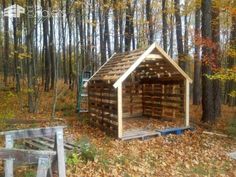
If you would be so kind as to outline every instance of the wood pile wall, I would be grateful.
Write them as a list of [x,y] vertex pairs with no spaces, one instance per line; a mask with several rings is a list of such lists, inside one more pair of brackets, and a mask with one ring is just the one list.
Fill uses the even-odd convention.
[[184,118],[184,106],[185,90],[184,83],[183,81],[179,81],[177,82],[174,81],[170,82],[159,82],[152,84],[151,83],[143,84],[143,115],[145,116],[157,118],[166,118],[170,119],[177,118]]
[[113,88],[112,84],[109,84],[105,82],[99,81],[90,81],[92,82],[88,84],[88,95],[90,122],[93,125],[100,128],[101,130],[105,131],[109,134],[116,136],[118,135],[118,128],[117,107],[117,90]]
[[125,81],[123,85],[122,93],[123,97],[123,118],[127,118],[134,117],[142,116],[143,112],[142,97],[142,86],[139,82]]

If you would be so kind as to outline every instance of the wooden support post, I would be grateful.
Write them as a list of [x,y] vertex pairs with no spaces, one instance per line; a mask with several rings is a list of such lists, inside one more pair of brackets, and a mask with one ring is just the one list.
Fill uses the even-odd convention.
[[[13,159],[7,159],[5,162],[5,177],[13,177]],[[13,148],[14,143],[12,135],[5,135],[5,147],[9,149]]]
[[186,90],[184,91],[186,92],[185,95],[185,126],[188,127],[189,125],[189,118],[190,104],[190,91],[189,87],[190,89],[190,84],[189,80],[186,79],[185,86]]
[[123,123],[122,119],[123,115],[121,114],[123,114],[122,107],[122,85],[121,83],[118,87],[117,93],[118,101],[118,138],[122,138],[123,128]]
[[47,177],[47,173],[49,168],[50,168],[50,162],[49,158],[39,158],[38,162],[37,175],[36,177]]
[[56,141],[57,155],[58,171],[59,177],[66,177],[65,159],[64,146],[63,134],[63,130],[62,128],[58,130],[57,129],[56,136]]

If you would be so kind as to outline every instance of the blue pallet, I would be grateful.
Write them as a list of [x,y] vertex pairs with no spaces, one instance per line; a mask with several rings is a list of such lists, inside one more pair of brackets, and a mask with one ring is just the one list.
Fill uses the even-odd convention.
[[175,134],[178,135],[183,134],[186,130],[190,130],[193,131],[193,128],[189,127],[183,127],[181,128],[172,128],[161,130],[158,131],[162,134],[160,135],[164,135]]

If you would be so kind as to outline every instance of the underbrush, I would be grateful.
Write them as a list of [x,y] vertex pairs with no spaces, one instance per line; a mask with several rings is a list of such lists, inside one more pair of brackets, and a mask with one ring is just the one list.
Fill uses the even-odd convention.
[[68,157],[67,162],[68,165],[72,166],[76,165],[80,162],[85,162],[87,163],[89,161],[95,161],[96,157],[97,158],[99,150],[94,146],[96,145],[91,144],[90,140],[86,137],[83,137],[79,140],[78,145],[80,148],[79,152],[74,150]]
[[233,118],[229,120],[228,124],[227,129],[228,134],[233,137],[236,137],[236,117],[233,117]]
[[80,147],[79,151],[75,150],[70,154],[69,155],[67,159],[67,165],[72,166],[72,167],[77,165],[80,163],[88,163],[89,161],[93,162],[97,162],[104,166],[106,168],[109,163],[107,155],[105,152],[99,149],[93,144],[90,141],[88,137],[82,137],[78,142],[78,146]]

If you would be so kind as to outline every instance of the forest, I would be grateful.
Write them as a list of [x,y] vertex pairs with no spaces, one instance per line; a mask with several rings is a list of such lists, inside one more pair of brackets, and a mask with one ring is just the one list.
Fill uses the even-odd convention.
[[[236,150],[236,6],[236,0],[100,0],[0,0],[0,132],[27,128],[50,127],[60,125],[65,125],[64,133],[65,139],[80,146],[80,153],[75,151],[68,153],[66,163],[66,176],[214,176],[236,176],[236,161],[227,154]],[[87,72],[90,77],[98,72],[99,68],[117,56],[130,55],[135,51],[148,48],[154,43],[160,47],[193,81],[185,97],[189,94],[189,113],[190,125],[195,131],[190,130],[180,135],[172,135],[151,138],[145,141],[139,140],[121,141],[104,132],[101,127],[91,126],[91,113],[80,113],[82,98],[83,80]],[[14,169],[15,176],[36,176],[35,167],[21,167]],[[162,127],[168,127],[175,124],[161,118],[152,122],[148,119],[146,128],[158,123]],[[173,116],[177,114],[176,108],[172,105],[181,101],[164,96],[160,98],[173,103],[169,107]],[[4,160],[0,164],[0,177],[4,172]],[[188,107],[185,100],[182,105],[187,115]],[[99,99],[107,99],[107,95],[101,93]],[[140,121],[132,124],[136,126],[144,127]],[[3,137],[0,141],[1,148],[5,146]],[[103,118],[101,125],[105,125],[107,120]],[[100,89],[99,81],[94,89]],[[117,116],[123,110],[118,107]],[[134,105],[130,107],[131,112],[136,109]],[[105,117],[106,113],[102,112],[98,115]],[[173,90],[179,87],[174,86],[169,88]],[[167,82],[176,83],[175,79]],[[130,100],[136,99],[131,94]],[[136,102],[140,101],[137,94]],[[123,95],[124,102],[128,99]],[[108,85],[113,81],[107,80]],[[93,110],[88,107],[88,112]],[[150,78],[147,82],[153,82]],[[88,106],[92,104],[88,101]],[[127,66],[122,65],[123,69]]]

